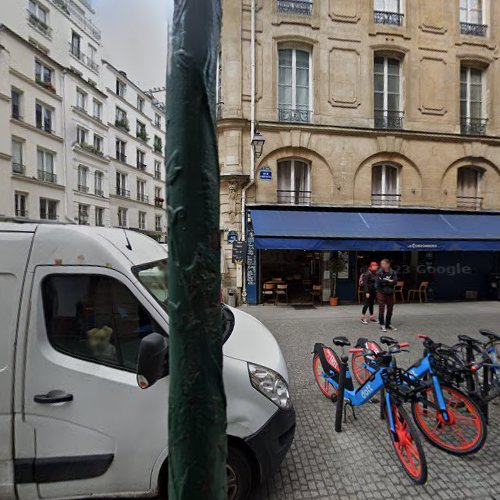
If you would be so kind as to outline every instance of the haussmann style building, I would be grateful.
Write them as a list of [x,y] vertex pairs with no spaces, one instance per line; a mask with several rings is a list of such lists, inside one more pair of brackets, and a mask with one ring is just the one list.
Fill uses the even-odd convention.
[[[500,240],[500,4],[490,0],[225,0],[218,76],[217,109],[220,153],[224,288],[236,287],[239,298],[254,304],[277,299],[270,284],[287,284],[278,300],[292,302],[327,301],[331,294],[331,262],[341,257],[345,263],[338,278],[338,296],[344,301],[357,301],[359,272],[372,260],[389,257],[399,270],[405,299],[409,290],[425,286],[429,299],[441,300],[497,298]],[[232,262],[233,240],[246,241],[246,257],[243,262]]]

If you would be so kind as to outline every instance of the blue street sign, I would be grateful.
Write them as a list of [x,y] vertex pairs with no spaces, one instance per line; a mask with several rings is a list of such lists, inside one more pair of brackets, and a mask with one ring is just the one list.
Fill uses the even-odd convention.
[[260,168],[259,173],[259,179],[265,181],[272,181],[273,174],[272,170],[269,166],[265,165]]

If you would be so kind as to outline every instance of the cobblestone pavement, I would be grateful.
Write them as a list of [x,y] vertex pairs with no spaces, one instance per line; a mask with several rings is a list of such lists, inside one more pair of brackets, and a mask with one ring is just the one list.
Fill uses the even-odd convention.
[[[429,499],[500,499],[500,405],[495,404],[490,407],[491,417],[486,444],[480,452],[472,457],[460,458],[449,455],[431,446],[422,438],[429,469],[429,479],[425,486],[416,486],[407,478],[396,458],[388,437],[385,423],[378,419],[378,404],[369,404],[357,410],[355,422],[350,414],[341,434],[334,433],[334,407],[319,391],[313,378],[311,349],[316,341],[331,345],[332,336],[345,335],[354,343],[360,335],[378,340],[379,330],[375,324],[364,326],[359,322],[359,310],[358,306],[320,307],[314,310],[296,310],[291,307],[266,305],[242,308],[247,312],[258,318],[273,332],[281,347],[288,364],[293,399],[297,414],[297,428],[294,442],[279,471],[265,484],[255,492],[251,500],[312,499]],[[399,330],[394,336],[411,343],[410,353],[401,353],[398,358],[401,366],[416,360],[422,355],[422,344],[415,337],[416,333],[427,334],[437,341],[452,344],[459,333],[473,334],[481,327],[500,331],[500,303],[476,303],[397,305],[394,323]]]

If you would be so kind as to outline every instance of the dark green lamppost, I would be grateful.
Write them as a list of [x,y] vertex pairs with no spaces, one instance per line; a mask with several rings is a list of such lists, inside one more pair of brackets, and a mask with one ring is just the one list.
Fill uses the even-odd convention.
[[167,179],[169,270],[170,366],[169,432],[169,500],[226,499],[226,404],[222,375],[222,332],[220,291],[219,175],[215,118],[215,78],[220,30],[220,0],[175,0],[171,54],[167,79]]

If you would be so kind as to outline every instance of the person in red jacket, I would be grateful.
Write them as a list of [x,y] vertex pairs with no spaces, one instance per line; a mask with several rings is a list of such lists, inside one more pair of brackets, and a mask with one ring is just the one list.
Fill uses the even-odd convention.
[[376,296],[376,274],[379,268],[378,262],[371,262],[369,267],[367,271],[362,275],[362,287],[363,285],[365,299],[362,311],[361,320],[362,324],[368,324],[366,317],[367,310],[370,314],[370,321],[375,322],[377,321],[374,316],[374,303]]

